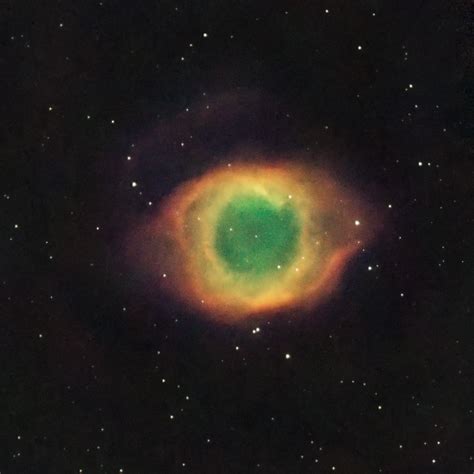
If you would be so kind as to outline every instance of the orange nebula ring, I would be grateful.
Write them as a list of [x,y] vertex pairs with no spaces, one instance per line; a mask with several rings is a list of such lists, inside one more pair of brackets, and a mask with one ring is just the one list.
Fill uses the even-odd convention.
[[[163,202],[158,213],[136,229],[130,241],[130,253],[136,266],[147,276],[152,286],[166,289],[191,308],[218,320],[229,323],[240,321],[259,314],[275,314],[283,310],[314,307],[335,291],[350,259],[375,236],[376,225],[366,204],[345,186],[321,170],[303,163],[275,161],[271,163],[235,163],[215,168],[177,187]],[[253,193],[278,202],[291,199],[302,224],[296,255],[293,262],[284,269],[258,281],[230,271],[215,250],[214,233],[217,216],[224,205],[242,192]]]

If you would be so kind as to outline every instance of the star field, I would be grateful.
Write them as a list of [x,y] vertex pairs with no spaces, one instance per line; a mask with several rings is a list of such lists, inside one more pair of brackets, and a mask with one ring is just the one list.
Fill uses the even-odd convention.
[[[202,1],[66,2],[6,2],[0,9],[3,26],[0,41],[3,83],[0,191],[1,414],[0,473],[111,473],[282,474],[305,473],[465,474],[474,472],[473,281],[472,127],[469,74],[471,21],[467,2],[315,1]],[[349,245],[353,248],[327,298],[317,299],[310,291],[321,262]],[[303,162],[308,185],[300,178],[268,191],[277,174],[252,172],[236,185],[239,167],[273,163],[276,156],[290,167]],[[239,297],[265,293],[270,304],[290,293],[289,303],[239,319],[238,324],[225,324],[216,314],[249,314]],[[320,226],[311,234],[311,256],[301,244],[309,216]],[[217,170],[233,178],[223,185],[201,186]],[[325,195],[334,205],[322,216],[314,210]],[[329,178],[318,189],[312,170],[323,170]]]

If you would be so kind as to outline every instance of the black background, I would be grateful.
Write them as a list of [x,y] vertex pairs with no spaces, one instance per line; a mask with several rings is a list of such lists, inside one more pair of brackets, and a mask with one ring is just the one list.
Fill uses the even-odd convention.
[[[470,20],[467,2],[445,1],[150,1],[10,2],[0,4],[2,93],[0,278],[1,284],[0,472],[4,473],[220,473],[469,473],[474,471],[472,272],[473,165],[469,158],[472,129],[469,125]],[[378,209],[386,226],[379,239],[353,262],[336,297],[309,316],[293,312],[235,327],[208,322],[163,296],[148,298],[143,282],[124,262],[123,238],[136,223],[154,212],[161,198],[184,180],[224,161],[228,152],[241,147],[290,154],[302,150],[326,164]]]

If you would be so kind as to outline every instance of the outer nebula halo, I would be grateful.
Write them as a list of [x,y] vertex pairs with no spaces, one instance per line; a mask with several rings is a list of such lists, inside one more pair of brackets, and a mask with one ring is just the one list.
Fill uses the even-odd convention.
[[157,287],[166,289],[191,308],[222,322],[233,323],[261,314],[275,314],[282,310],[313,307],[334,291],[348,262],[373,236],[375,227],[369,220],[367,209],[355,195],[325,172],[307,164],[288,161],[236,162],[209,170],[204,174],[177,187],[163,202],[158,213],[135,231],[130,241],[130,251],[136,264]]

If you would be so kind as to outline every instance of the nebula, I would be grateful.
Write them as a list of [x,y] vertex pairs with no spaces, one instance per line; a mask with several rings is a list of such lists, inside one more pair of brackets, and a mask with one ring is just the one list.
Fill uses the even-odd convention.
[[246,160],[237,156],[224,165],[215,167],[194,178],[183,183],[162,200],[159,210],[133,231],[129,243],[129,252],[135,265],[157,291],[167,291],[191,309],[225,323],[235,323],[259,315],[273,315],[285,310],[315,307],[335,291],[351,258],[375,236],[377,225],[363,200],[328,172],[303,162],[282,157]]

